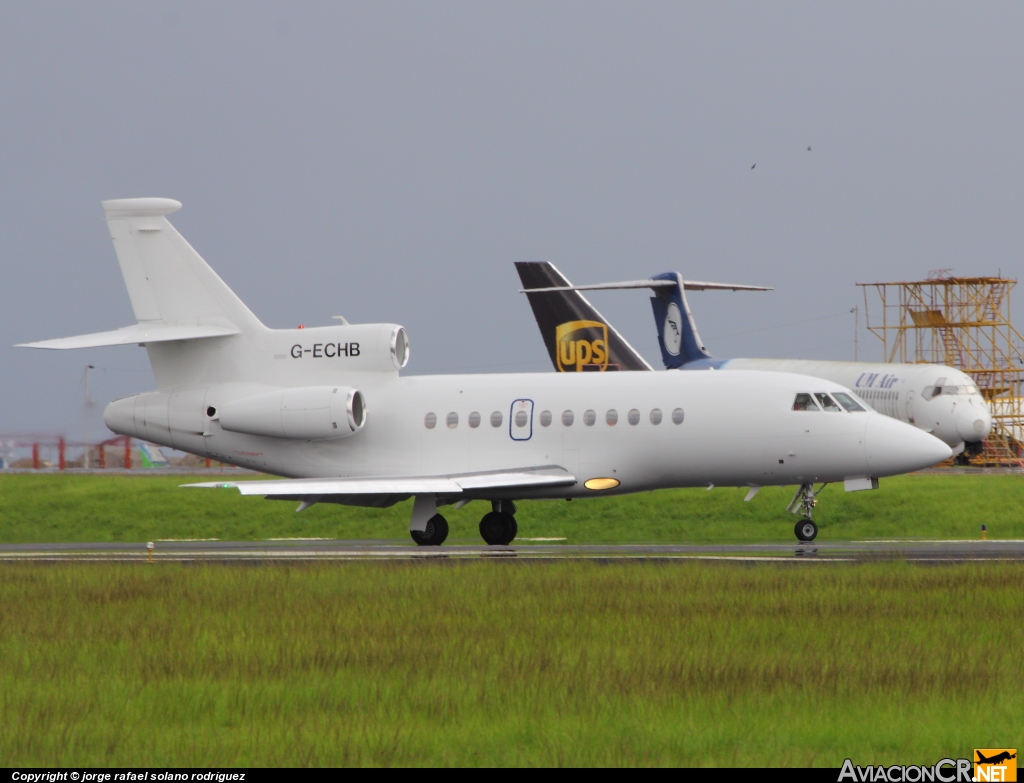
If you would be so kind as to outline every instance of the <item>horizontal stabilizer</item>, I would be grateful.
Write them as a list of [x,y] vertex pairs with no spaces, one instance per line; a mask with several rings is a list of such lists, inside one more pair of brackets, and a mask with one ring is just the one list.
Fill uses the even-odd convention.
[[142,323],[116,330],[21,344],[14,347],[38,348],[62,350],[82,348],[150,343],[228,336],[241,333],[239,329],[225,321],[223,324],[186,324]]
[[[539,293],[590,290],[610,290],[650,288],[655,289],[672,287],[676,285],[675,280],[659,279],[649,279],[620,282],[573,286],[561,286],[520,290],[520,293]],[[684,289],[689,290],[720,290],[743,291],[764,291],[775,290],[770,287],[694,281],[684,281]]]
[[332,496],[361,495],[389,495],[406,496],[428,494],[444,496],[459,496],[495,490],[569,487],[576,484],[576,477],[557,465],[506,471],[475,473],[444,476],[343,478],[290,479],[263,481],[213,482],[182,485],[186,487],[209,488],[236,488],[244,495],[261,495],[269,497],[308,498],[313,497],[326,499]]

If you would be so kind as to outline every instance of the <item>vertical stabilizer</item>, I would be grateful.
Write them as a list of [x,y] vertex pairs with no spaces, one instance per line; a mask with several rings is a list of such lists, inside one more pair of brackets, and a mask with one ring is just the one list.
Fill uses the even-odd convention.
[[658,334],[658,341],[666,369],[675,369],[693,361],[712,358],[703,344],[699,335],[684,292],[685,285],[680,273],[672,272],[654,276],[651,280],[664,280],[673,281],[674,285],[654,289],[656,296],[650,297]]
[[229,324],[244,332],[260,327],[260,322],[170,223],[166,216],[182,207],[176,200],[159,198],[114,199],[102,202],[111,237],[136,318],[141,323],[220,325]]
[[559,371],[652,370],[651,366],[642,357],[608,322],[584,296],[575,290],[536,292],[530,290],[558,287],[570,287],[570,283],[556,267],[548,262],[515,262],[516,267],[555,369]]

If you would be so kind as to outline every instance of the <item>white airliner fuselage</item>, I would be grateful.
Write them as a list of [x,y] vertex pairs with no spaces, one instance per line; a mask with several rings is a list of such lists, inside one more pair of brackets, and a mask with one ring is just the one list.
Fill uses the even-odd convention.
[[992,427],[992,417],[987,404],[973,380],[964,373],[952,367],[928,364],[906,364],[780,359],[739,358],[722,361],[718,369],[732,371],[768,371],[802,373],[831,380],[852,390],[880,413],[913,425],[939,438],[957,452],[964,450],[964,443],[978,443],[988,436]]

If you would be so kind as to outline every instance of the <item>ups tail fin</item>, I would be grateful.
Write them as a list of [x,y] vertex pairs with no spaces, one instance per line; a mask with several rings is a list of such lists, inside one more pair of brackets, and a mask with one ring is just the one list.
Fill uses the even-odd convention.
[[669,285],[654,288],[656,296],[650,298],[658,335],[658,342],[666,369],[675,369],[693,361],[712,358],[700,338],[684,292],[684,283],[679,273],[663,273],[651,279],[669,281]]
[[[634,348],[620,335],[582,294],[575,290],[560,290],[533,293],[531,289],[566,288],[571,286],[563,274],[550,262],[516,262],[516,267],[553,365],[557,371],[610,370],[648,371],[653,369]],[[574,336],[591,339],[573,340]],[[606,343],[602,347],[598,341]]]
[[111,237],[135,315],[140,324],[157,323],[170,324],[231,325],[244,332],[262,326],[252,313],[170,223],[166,216],[182,207],[176,200],[157,198],[104,200],[103,205]]

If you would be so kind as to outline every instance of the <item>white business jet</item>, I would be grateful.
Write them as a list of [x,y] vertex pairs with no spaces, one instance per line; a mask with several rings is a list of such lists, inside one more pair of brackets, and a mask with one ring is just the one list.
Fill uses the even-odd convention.
[[676,272],[665,273],[645,280],[574,286],[549,262],[516,262],[516,266],[555,367],[561,371],[594,369],[583,362],[575,363],[563,361],[569,350],[565,344],[577,339],[563,324],[586,322],[605,325],[609,331],[609,353],[616,357],[612,363],[619,370],[651,370],[650,365],[622,338],[579,291],[648,288],[655,293],[651,300],[663,362],[666,369],[793,372],[824,378],[850,388],[878,412],[913,425],[941,439],[957,453],[978,454],[993,425],[991,411],[972,378],[954,367],[927,364],[746,358],[721,359],[712,357],[700,339],[684,290],[767,291],[765,287],[686,281]]
[[287,478],[192,485],[237,488],[244,494],[299,502],[298,511],[317,503],[385,507],[413,496],[410,532],[419,545],[440,545],[449,528],[437,507],[476,500],[490,501],[491,509],[480,521],[480,534],[488,544],[508,545],[516,536],[515,499],[574,498],[676,487],[749,486],[748,498],[762,485],[800,484],[803,490],[793,502],[807,513],[795,529],[799,538],[811,541],[818,531],[810,516],[814,482],[844,482],[848,490],[874,488],[878,478],[919,469],[947,458],[951,449],[927,433],[864,409],[843,386],[816,378],[782,373],[699,373],[507,374],[400,377],[410,353],[406,331],[396,324],[345,324],[303,329],[269,329],[258,320],[165,218],[182,205],[170,199],[146,198],[102,202],[137,324],[115,331],[26,344],[30,347],[63,349],[125,344],[144,345],[159,389],[109,403],[103,420],[114,432]]

